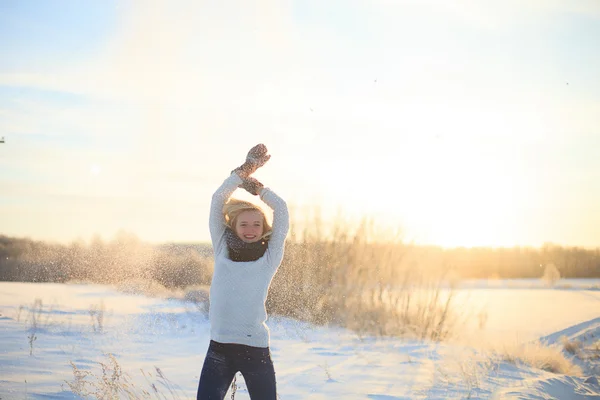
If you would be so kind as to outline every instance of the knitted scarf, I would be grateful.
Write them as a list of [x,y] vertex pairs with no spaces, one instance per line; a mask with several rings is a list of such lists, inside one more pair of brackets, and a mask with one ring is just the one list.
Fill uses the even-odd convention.
[[229,253],[229,258],[233,261],[253,261],[257,260],[263,256],[268,246],[268,239],[262,239],[256,242],[248,243],[239,238],[235,232],[229,228],[226,228],[225,233],[225,237]]

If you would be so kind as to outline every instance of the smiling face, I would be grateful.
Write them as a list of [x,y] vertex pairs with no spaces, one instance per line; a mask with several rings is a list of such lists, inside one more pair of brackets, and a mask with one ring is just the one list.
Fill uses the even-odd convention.
[[241,212],[236,220],[235,231],[238,237],[247,243],[252,243],[260,240],[264,232],[264,222],[263,224],[264,217],[260,211],[250,210]]

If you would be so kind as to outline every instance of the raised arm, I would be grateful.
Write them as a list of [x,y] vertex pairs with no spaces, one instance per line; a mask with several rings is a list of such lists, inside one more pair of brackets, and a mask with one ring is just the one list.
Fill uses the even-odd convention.
[[225,203],[236,189],[242,182],[242,180],[237,173],[232,173],[219,187],[212,196],[209,219],[209,228],[215,256],[220,252],[223,241],[223,235],[226,228],[226,224],[223,212],[223,207]]
[[239,167],[233,170],[231,175],[225,180],[212,196],[209,219],[209,227],[214,254],[219,254],[224,244],[223,240],[226,227],[225,219],[223,213],[223,206],[235,190],[239,186],[253,173],[267,162],[271,156],[267,154],[267,147],[263,144],[258,144],[251,149],[248,153],[245,162]]
[[263,188],[260,193],[260,197],[269,207],[273,209],[273,221],[272,232],[267,251],[272,260],[272,264],[277,268],[283,259],[284,252],[285,240],[289,230],[289,214],[286,202],[274,192],[268,188]]

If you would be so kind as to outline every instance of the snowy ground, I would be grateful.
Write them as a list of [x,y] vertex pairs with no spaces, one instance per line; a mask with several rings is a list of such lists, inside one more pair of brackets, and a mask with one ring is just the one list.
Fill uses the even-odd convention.
[[[457,301],[464,313],[473,315],[462,339],[452,343],[439,344],[423,341],[362,337],[338,328],[316,327],[283,318],[270,319],[272,352],[277,374],[278,390],[281,399],[451,399],[455,398],[502,399],[600,399],[600,387],[597,382],[600,363],[600,301],[599,280],[566,282],[560,289],[548,289],[534,282],[466,282],[458,292]],[[152,383],[168,398],[194,398],[200,371],[208,344],[208,323],[205,312],[192,303],[124,294],[111,287],[95,285],[14,283],[0,282],[0,399],[77,399],[66,382],[74,382],[72,363],[83,373],[88,371],[102,378],[101,362],[110,366],[109,352],[114,357],[140,395],[144,389],[152,392]],[[565,353],[584,369],[582,376],[566,376],[494,359],[485,350],[484,343],[523,342],[540,339],[551,345],[560,343],[563,335],[577,344],[576,356]],[[241,376],[236,399],[249,399]],[[166,387],[155,367],[168,379]],[[485,321],[483,330],[478,324]]]

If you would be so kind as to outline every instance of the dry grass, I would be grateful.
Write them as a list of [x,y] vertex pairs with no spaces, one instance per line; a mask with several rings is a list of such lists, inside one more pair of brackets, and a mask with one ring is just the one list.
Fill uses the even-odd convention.
[[498,364],[488,355],[476,352],[471,349],[463,349],[459,354],[450,354],[443,358],[443,362],[439,362],[435,363],[432,385],[442,385],[449,388],[461,388],[464,392],[463,398],[469,399],[479,390],[484,386],[488,379],[490,373],[498,368]]
[[98,363],[101,370],[100,375],[88,370],[83,370],[79,368],[71,361],[71,365],[73,372],[73,381],[64,381],[73,393],[85,398],[90,397],[97,399],[177,399],[185,398],[174,384],[170,382],[158,367],[155,367],[155,372],[154,374],[141,371],[147,387],[140,387],[136,385],[130,375],[122,371],[122,369],[117,360],[112,354],[106,354],[107,361]]
[[551,347],[540,343],[530,343],[523,345],[506,345],[495,352],[499,356],[501,360],[515,364],[522,364],[554,373],[576,376],[581,376],[582,372],[581,368],[573,363],[565,357],[560,348],[556,346]]
[[20,305],[17,311],[16,319],[19,323],[21,319],[21,314],[23,310],[27,310],[25,321],[28,327],[28,340],[30,355],[33,355],[34,349],[34,345],[38,338],[37,334],[40,330],[44,330],[51,326],[50,319],[52,312],[52,307],[50,307],[48,311],[44,310],[43,300],[39,298],[35,298],[33,305],[29,306]]
[[286,246],[286,255],[270,289],[268,308],[271,313],[290,317],[316,324],[334,324],[351,329],[361,334],[372,334],[386,336],[408,336],[442,341],[451,335],[460,320],[453,306],[454,291],[446,285],[450,279],[441,259],[435,259],[422,252],[418,252],[414,246],[404,244],[399,235],[379,231],[373,222],[365,219],[354,225],[340,218],[333,225],[332,231],[325,235],[320,219],[317,215],[310,223],[301,224],[305,227],[300,233],[296,224],[292,224],[291,234]]
[[562,347],[563,345],[564,350],[570,354],[574,355],[578,355],[579,354],[581,350],[583,345],[581,341],[577,340],[570,340],[566,337],[564,335],[561,339]]
[[106,316],[104,303],[102,300],[99,305],[91,305],[89,310],[88,310],[91,320],[92,327],[94,332],[100,332],[100,333],[104,331],[105,321],[105,316]]
[[597,340],[588,347],[588,350],[590,354],[589,356],[591,360],[600,360],[600,340]]

